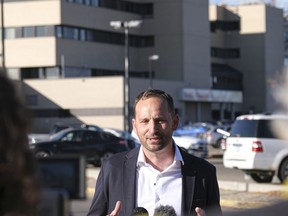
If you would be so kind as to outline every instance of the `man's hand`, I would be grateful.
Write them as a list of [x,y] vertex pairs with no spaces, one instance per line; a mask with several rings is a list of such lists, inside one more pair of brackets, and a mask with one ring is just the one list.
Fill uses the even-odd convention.
[[117,201],[114,209],[111,213],[106,216],[118,216],[119,213],[121,208],[121,201]]
[[205,211],[202,209],[198,207],[197,208],[196,206],[195,211],[197,214],[197,216],[205,216]]

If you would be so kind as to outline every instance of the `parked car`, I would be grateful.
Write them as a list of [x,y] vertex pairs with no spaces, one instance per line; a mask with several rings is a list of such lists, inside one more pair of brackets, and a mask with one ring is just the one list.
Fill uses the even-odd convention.
[[177,128],[174,132],[175,135],[180,136],[190,136],[203,138],[207,130],[209,130],[212,125],[204,122],[196,122],[198,123],[193,123],[187,124],[181,127]]
[[221,146],[227,137],[231,128],[231,125],[220,125],[218,126],[214,126],[210,131],[206,133],[206,138],[207,144],[212,146],[214,148],[224,148]]
[[208,156],[208,149],[207,142],[203,139],[197,137],[189,136],[185,136],[173,135],[173,139],[177,145],[186,151],[190,154],[201,158],[207,158]]
[[[173,139],[177,145],[186,151],[190,154],[195,156],[203,158],[207,158],[208,154],[208,151],[207,142],[203,139],[197,137],[189,136],[181,136],[177,134],[173,134]],[[131,135],[135,138],[140,142],[138,137],[134,130],[132,130]]]
[[68,128],[61,131],[52,136],[48,141],[36,143],[33,143],[29,145],[31,149],[34,153],[36,157],[48,157],[56,155],[72,154],[77,155],[85,155],[87,162],[96,165],[100,165],[104,160],[108,158],[112,155],[116,153],[128,150],[135,147],[135,144],[128,143],[125,139],[114,136],[113,134],[102,131],[98,131],[86,129],[85,128],[75,129]]
[[234,168],[239,169],[250,175],[253,180],[257,182],[265,182],[267,183],[272,181],[274,176],[277,176],[282,183],[288,178],[288,141],[275,136],[274,129],[272,126],[273,121],[286,121],[288,124],[288,116],[276,114],[269,115],[265,114],[251,114],[249,115],[244,115],[237,117],[231,129],[230,134],[226,141],[226,150],[224,151],[223,160],[224,166],[228,168]]

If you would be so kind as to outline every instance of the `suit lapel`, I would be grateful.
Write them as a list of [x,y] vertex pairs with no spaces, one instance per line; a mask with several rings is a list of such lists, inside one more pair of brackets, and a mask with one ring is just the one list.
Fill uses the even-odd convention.
[[187,164],[191,164],[186,160],[185,155],[181,151],[184,162],[184,165],[182,165],[182,215],[191,215],[194,213],[193,204],[194,192],[195,186],[196,170],[192,169],[194,168],[190,166],[187,166]]
[[127,153],[125,161],[124,161],[122,170],[123,176],[122,175],[123,188],[121,189],[123,193],[123,202],[124,206],[123,211],[124,209],[124,215],[130,215],[132,211],[135,207],[135,202],[136,174],[136,166],[139,150],[140,149],[133,149],[133,150]]

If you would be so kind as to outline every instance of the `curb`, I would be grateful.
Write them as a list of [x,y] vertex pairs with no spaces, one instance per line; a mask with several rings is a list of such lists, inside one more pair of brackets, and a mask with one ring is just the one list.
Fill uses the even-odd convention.
[[241,191],[248,192],[263,192],[261,193],[278,191],[281,192],[286,192],[288,191],[288,187],[284,185],[280,184],[274,184],[272,183],[268,184],[256,183],[240,182],[224,181],[218,180],[219,188],[225,190]]

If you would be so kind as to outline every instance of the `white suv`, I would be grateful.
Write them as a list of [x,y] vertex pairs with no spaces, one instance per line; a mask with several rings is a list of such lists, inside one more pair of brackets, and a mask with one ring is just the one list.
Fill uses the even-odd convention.
[[224,152],[223,159],[224,166],[228,168],[234,168],[239,169],[250,175],[253,180],[257,182],[265,182],[267,183],[272,181],[274,175],[278,176],[279,180],[282,182],[288,178],[288,141],[276,137],[274,132],[275,130],[271,123],[275,120],[283,120],[288,122],[288,116],[275,114],[254,114],[249,115],[244,115],[237,117],[231,128],[230,135],[226,141],[226,151]]

